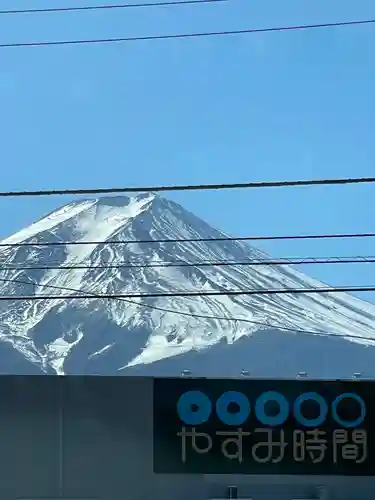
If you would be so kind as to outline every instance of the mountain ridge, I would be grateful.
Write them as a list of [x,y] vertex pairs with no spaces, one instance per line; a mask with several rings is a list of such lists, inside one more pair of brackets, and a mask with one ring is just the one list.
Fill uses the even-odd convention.
[[[368,346],[374,343],[375,306],[352,296],[328,294],[316,296],[186,297],[134,299],[121,301],[97,299],[6,302],[0,305],[0,341],[9,343],[32,364],[44,372],[61,374],[76,373],[111,373],[122,374],[133,369],[152,371],[153,363],[195,352],[205,352],[222,343],[234,344],[242,338],[245,343],[258,331],[291,329],[331,333]],[[230,241],[156,243],[160,239],[228,237],[176,203],[153,194],[132,197],[116,196],[74,201],[56,210],[1,242],[12,246],[0,249],[0,262],[18,267],[12,270],[0,270],[0,294],[58,295],[56,290],[75,289],[94,294],[149,293],[161,291],[256,288],[315,287],[323,284],[306,276],[290,266],[241,266],[222,268],[174,267],[122,268],[103,269],[95,266],[124,261],[165,262],[178,259],[191,264],[204,260],[217,261],[268,258],[266,254],[244,242]],[[59,269],[19,269],[39,263],[58,263]],[[67,270],[60,266],[86,264],[92,268]],[[91,245],[68,245],[73,242],[99,242]],[[67,243],[57,246],[41,246],[47,242]],[[152,244],[139,244],[138,240],[154,240]],[[132,244],[121,244],[119,240],[134,240]],[[30,246],[16,246],[22,242],[29,242]]]

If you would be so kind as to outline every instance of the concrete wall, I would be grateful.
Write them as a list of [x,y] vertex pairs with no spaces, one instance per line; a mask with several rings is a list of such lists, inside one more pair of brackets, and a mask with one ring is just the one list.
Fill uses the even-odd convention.
[[26,377],[5,377],[0,377],[0,427],[1,431],[0,454],[0,498],[4,500],[25,499],[44,500],[61,498],[80,499],[125,500],[197,500],[224,496],[228,485],[237,484],[241,495],[259,500],[287,500],[312,497],[315,486],[326,485],[330,488],[330,498],[337,500],[373,500],[375,492],[375,478],[280,476],[199,476],[157,475],[153,473],[152,436],[152,379],[140,377],[69,377],[63,378],[42,376]]

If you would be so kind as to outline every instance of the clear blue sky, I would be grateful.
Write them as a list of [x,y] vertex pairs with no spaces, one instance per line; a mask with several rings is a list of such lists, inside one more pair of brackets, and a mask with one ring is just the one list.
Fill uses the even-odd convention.
[[[1,190],[95,187],[155,184],[242,182],[262,180],[374,175],[375,65],[374,61],[375,25],[356,27],[205,38],[78,46],[0,49]],[[59,14],[0,16],[0,42],[93,38],[239,29],[375,18],[375,1],[370,0],[229,0],[224,4]],[[360,186],[191,193],[176,194],[171,197],[215,226],[235,235],[288,234],[374,231],[373,208],[375,185]],[[276,242],[259,245],[274,256],[327,255],[375,255],[375,240],[348,241]],[[5,237],[70,199],[54,197],[0,200],[1,220],[0,237]],[[375,265],[305,266],[304,271],[333,285],[375,284]],[[73,1],[63,0],[2,0],[1,9],[16,8],[100,4],[102,0]],[[375,295],[365,294],[365,298],[375,301]]]

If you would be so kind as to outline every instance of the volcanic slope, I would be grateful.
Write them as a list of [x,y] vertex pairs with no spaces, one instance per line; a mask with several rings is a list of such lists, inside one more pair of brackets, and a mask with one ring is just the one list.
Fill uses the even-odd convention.
[[[210,366],[209,374],[225,375],[224,371],[239,370],[238,352],[242,354],[240,363],[253,365],[257,362],[253,340],[265,342],[269,337],[267,332],[273,332],[292,343],[305,342],[307,334],[289,331],[329,332],[345,338],[345,350],[355,343],[370,346],[374,343],[375,306],[346,294],[327,294],[169,297],[122,299],[72,299],[0,301],[0,341],[12,346],[31,366],[46,373],[69,374],[105,374],[152,373],[153,367],[162,373],[162,366],[169,367],[170,374],[180,373],[188,361],[203,359],[198,371],[205,373],[205,366]],[[154,195],[141,195],[133,197],[110,197],[72,202],[1,242],[10,246],[0,248],[0,295],[70,295],[80,290],[92,294],[122,294],[185,291],[193,291],[317,287],[325,285],[299,272],[290,266],[271,265],[213,266],[163,266],[168,263],[231,262],[270,259],[267,255],[243,242],[233,241],[140,243],[136,240],[150,240],[192,238],[216,238],[226,236],[174,202]],[[267,344],[266,359],[276,360],[281,346],[276,342]],[[317,340],[317,357],[333,339],[319,336]],[[88,245],[69,245],[69,242],[94,242]],[[63,269],[68,266],[88,266],[84,269]],[[58,246],[42,246],[47,243],[67,242]],[[135,243],[109,243],[128,239]],[[25,242],[33,244],[29,246],[16,246]],[[277,363],[271,362],[277,372]]]

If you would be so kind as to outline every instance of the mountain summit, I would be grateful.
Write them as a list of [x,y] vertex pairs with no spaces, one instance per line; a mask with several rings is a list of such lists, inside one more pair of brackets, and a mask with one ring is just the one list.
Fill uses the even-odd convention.
[[[180,373],[185,367],[203,375],[225,375],[237,373],[243,368],[259,375],[285,376],[291,371],[309,365],[312,372],[319,374],[348,366],[359,371],[366,365],[371,370],[373,349],[365,350],[375,342],[375,306],[348,295],[327,293],[316,295],[280,295],[166,297],[123,299],[69,299],[0,301],[0,371],[33,373],[38,370],[53,374],[77,374]],[[266,254],[244,243],[235,241],[175,242],[180,238],[213,239],[226,236],[177,204],[153,194],[131,197],[119,196],[72,202],[1,242],[11,246],[0,249],[0,295],[66,295],[82,291],[92,294],[124,294],[161,292],[318,287],[324,285],[285,265],[191,266],[186,264],[208,262],[240,262],[270,258]],[[314,337],[307,332],[328,332],[330,337]],[[42,246],[46,243],[60,243],[55,246]],[[150,240],[174,240],[169,243]],[[26,241],[31,246],[18,246]]]

